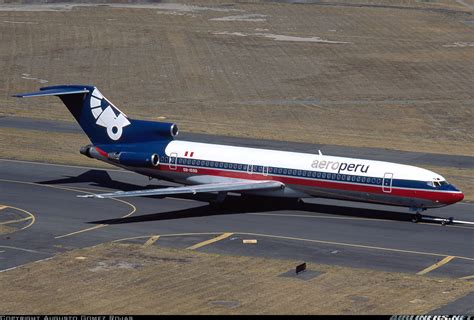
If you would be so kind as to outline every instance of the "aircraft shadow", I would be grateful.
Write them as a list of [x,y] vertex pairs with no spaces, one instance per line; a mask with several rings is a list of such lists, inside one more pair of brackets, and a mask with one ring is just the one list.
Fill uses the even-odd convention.
[[[259,213],[285,211],[295,211],[343,216],[400,221],[411,221],[414,215],[408,212],[405,213],[386,210],[360,208],[356,207],[336,205],[329,205],[299,202],[289,199],[262,197],[249,197],[229,194],[223,203],[213,203],[216,197],[215,194],[200,193],[195,195],[173,195],[174,198],[189,199],[198,201],[209,202],[209,204],[192,208],[168,211],[130,217],[96,221],[89,222],[95,224],[119,224],[152,221],[156,221],[231,214]],[[94,169],[85,172],[77,176],[69,176],[59,179],[37,182],[41,184],[58,184],[89,183],[90,186],[95,186],[126,191],[165,187],[169,187],[158,184],[150,184],[145,186],[141,185],[113,180],[110,176],[107,171]],[[149,196],[152,198],[164,198],[167,196]],[[432,217],[434,216],[423,215],[427,217]]]
[[[122,224],[140,222],[181,219],[219,215],[272,212],[293,211],[333,215],[396,221],[412,221],[413,215],[408,212],[406,213],[382,210],[332,205],[328,205],[308,203],[297,203],[293,201],[261,197],[257,199],[249,199],[239,196],[227,196],[226,200],[222,203],[212,203],[197,207],[142,215],[123,218],[109,219],[89,222],[93,224]],[[172,196],[178,198],[183,198],[180,196]]]
[[53,184],[51,185],[61,184],[89,183],[89,186],[93,186],[114,189],[125,191],[130,191],[140,189],[145,189],[165,187],[160,185],[154,185],[150,184],[146,186],[114,180],[112,179],[107,171],[103,170],[98,170],[94,169],[85,172],[77,176],[64,176],[64,178],[37,182],[35,183],[42,184]]

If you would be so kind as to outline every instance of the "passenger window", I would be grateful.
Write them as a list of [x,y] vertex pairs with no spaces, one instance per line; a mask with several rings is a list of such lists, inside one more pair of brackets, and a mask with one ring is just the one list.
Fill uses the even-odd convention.
[[365,179],[367,178],[363,177],[362,178],[362,182],[365,183]]
[[339,173],[337,176],[337,180],[340,180],[341,179],[341,175]]
[[361,177],[359,175],[357,178],[357,182],[360,182]]
[[381,179],[379,177],[377,180],[378,185],[379,184],[381,184]]
[[209,161],[206,161],[205,163],[205,167],[206,165],[208,168],[209,164]]
[[268,170],[269,173],[272,173],[273,171],[272,167],[269,167]]
[[298,170],[297,173],[298,176],[301,176],[302,173],[301,170]]
[[283,174],[287,175],[285,174],[287,174],[287,169],[283,169]]
[[192,160],[192,165],[195,165],[196,164],[196,160]]
[[[320,178],[321,177],[321,173],[319,172],[317,172],[316,176],[317,174],[317,178]],[[314,174],[313,172],[313,176],[314,178]]]
[[228,168],[228,163],[224,163],[224,168]]
[[222,168],[223,168],[224,164],[221,162],[219,162],[219,167]]
[[341,178],[342,181],[345,181],[346,180],[346,176],[344,175],[342,175]]
[[278,168],[278,174],[281,174],[282,173],[282,169],[280,168]]
[[242,164],[239,164],[238,167],[239,170],[242,170]]
[[196,163],[197,166],[200,166],[200,160],[197,160]]
[[322,173],[322,178],[325,179],[326,177],[326,173]]
[[306,171],[302,171],[302,174],[305,178],[306,176]]

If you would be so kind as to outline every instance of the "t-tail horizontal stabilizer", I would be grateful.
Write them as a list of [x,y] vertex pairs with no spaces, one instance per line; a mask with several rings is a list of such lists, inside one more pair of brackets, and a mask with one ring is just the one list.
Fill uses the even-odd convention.
[[15,95],[15,97],[23,98],[47,96],[58,96],[66,106],[94,145],[100,144],[105,145],[131,143],[141,143],[149,141],[171,141],[178,133],[178,129],[177,125],[173,123],[138,120],[130,119],[106,98],[101,93],[96,87],[85,85],[60,85],[40,88],[40,91],[36,92]]

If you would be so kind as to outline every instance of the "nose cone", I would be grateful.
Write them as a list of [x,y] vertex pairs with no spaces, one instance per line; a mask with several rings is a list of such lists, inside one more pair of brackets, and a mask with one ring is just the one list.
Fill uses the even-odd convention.
[[446,194],[444,198],[445,201],[441,201],[448,205],[456,203],[463,200],[464,199],[464,195],[461,191],[453,193],[447,194]]
[[461,192],[453,194],[454,200],[454,202],[453,203],[461,201],[464,199],[464,194]]
[[439,197],[437,202],[439,202],[446,205],[450,205],[458,202],[463,200],[464,198],[464,194],[458,189],[452,185],[450,185],[444,190],[449,190],[448,192],[444,192],[440,193]]

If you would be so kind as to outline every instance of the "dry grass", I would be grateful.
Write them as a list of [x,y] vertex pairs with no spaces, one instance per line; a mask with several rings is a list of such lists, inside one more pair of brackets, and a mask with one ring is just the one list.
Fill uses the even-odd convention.
[[[48,80],[47,84],[70,83],[94,83],[130,116],[151,119],[161,116],[178,123],[187,131],[260,138],[455,154],[474,155],[473,107],[474,49],[468,46],[449,46],[456,42],[472,43],[473,26],[464,22],[473,20],[467,7],[453,1],[427,2],[402,0],[398,1],[357,1],[361,3],[407,7],[403,8],[245,3],[223,6],[223,1],[209,1],[201,4],[211,8],[244,10],[229,12],[208,10],[190,11],[95,7],[83,7],[61,12],[0,11],[0,97],[0,115],[15,115],[53,119],[71,119],[60,103],[52,99],[22,101],[10,98],[10,94],[37,89],[40,79]],[[258,33],[305,37],[315,36],[334,41],[350,42],[346,44],[276,41]],[[210,19],[242,14],[265,14],[264,21],[216,21]],[[247,35],[217,34],[223,32],[237,32]],[[437,11],[430,8],[458,11]]]
[[56,256],[53,260],[31,264],[0,274],[0,287],[9,289],[0,291],[1,313],[22,313],[104,314],[283,314],[418,314],[427,312],[463,296],[474,289],[474,284],[468,281],[438,278],[314,264],[309,265],[309,269],[325,272],[320,276],[307,281],[278,276],[296,266],[297,261],[273,260],[249,257],[223,256],[183,250],[120,244],[106,244],[91,248],[77,250]]
[[26,130],[6,128],[0,128],[0,145],[3,145],[0,149],[0,158],[4,158],[22,160],[73,165],[77,165],[107,168],[113,167],[103,162],[92,159],[80,154],[79,150],[81,146],[91,143],[84,134],[76,134],[51,132],[45,133],[44,131]]

